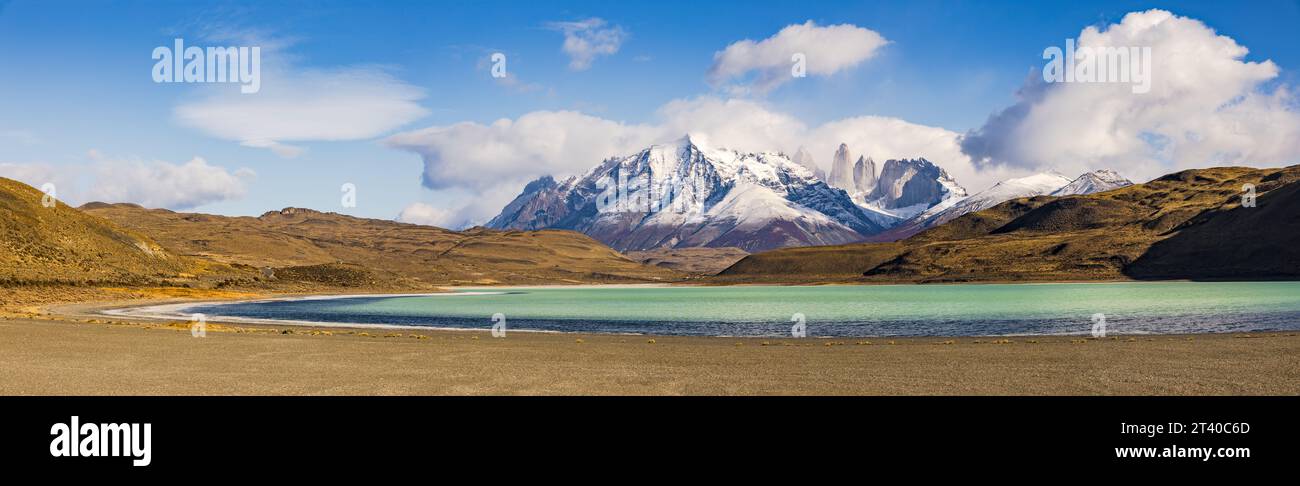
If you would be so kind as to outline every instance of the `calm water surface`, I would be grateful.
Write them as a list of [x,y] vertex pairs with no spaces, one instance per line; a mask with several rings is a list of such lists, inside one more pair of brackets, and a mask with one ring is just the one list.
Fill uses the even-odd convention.
[[443,328],[490,329],[492,314],[504,313],[509,330],[727,336],[789,336],[794,313],[805,315],[808,336],[946,336],[1028,334],[1089,334],[1094,313],[1104,313],[1108,332],[1116,334],[1300,330],[1300,282],[1163,282],[1153,283],[839,286],[799,287],[661,287],[503,288],[464,290],[437,296],[357,297],[317,300],[270,301],[198,306],[184,310],[213,316],[340,323],[416,325]]

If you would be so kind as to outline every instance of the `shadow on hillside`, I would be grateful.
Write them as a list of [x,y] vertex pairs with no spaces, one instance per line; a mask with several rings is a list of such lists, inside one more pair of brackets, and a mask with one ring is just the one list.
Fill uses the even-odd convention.
[[1300,182],[1294,182],[1259,195],[1256,207],[1236,207],[1228,210],[1207,212],[1190,221],[1173,236],[1152,245],[1148,251],[1124,268],[1125,275],[1137,279],[1256,280],[1300,278]]

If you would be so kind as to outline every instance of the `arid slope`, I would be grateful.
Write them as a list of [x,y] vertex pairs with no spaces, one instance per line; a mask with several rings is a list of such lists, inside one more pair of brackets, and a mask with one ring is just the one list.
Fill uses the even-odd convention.
[[83,210],[155,238],[162,246],[174,252],[217,261],[269,269],[276,279],[286,278],[347,286],[364,284],[369,281],[399,281],[411,285],[495,284],[502,283],[574,283],[671,281],[681,278],[677,272],[636,263],[585,235],[569,231],[500,231],[477,228],[459,232],[433,227],[292,208],[269,212],[259,217],[232,217],[174,212],[161,209],[145,209],[135,205],[94,203],[83,206]]
[[0,283],[11,285],[54,284],[148,284],[185,282],[207,277],[221,278],[240,275],[241,271],[225,265],[211,265],[205,262],[176,255],[142,233],[124,228],[105,219],[90,215],[57,201],[48,206],[43,203],[44,194],[28,185],[0,177]]
[[713,275],[727,268],[748,254],[743,250],[733,247],[714,248],[710,247],[698,247],[696,248],[666,248],[651,250],[626,252],[627,257],[645,264],[670,269],[692,275]]

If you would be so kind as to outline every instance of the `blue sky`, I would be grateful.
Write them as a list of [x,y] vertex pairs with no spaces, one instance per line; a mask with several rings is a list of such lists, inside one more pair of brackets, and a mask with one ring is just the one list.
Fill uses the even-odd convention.
[[[739,40],[768,38],[787,26],[811,20],[818,25],[849,24],[876,32],[890,42],[865,62],[828,75],[785,84],[750,100],[812,126],[863,115],[886,117],[960,133],[979,128],[989,116],[1013,104],[1029,73],[1042,67],[1042,49],[1078,35],[1083,27],[1118,23],[1126,13],[1158,8],[1198,20],[1250,50],[1243,62],[1273,61],[1281,71],[1261,87],[1295,86],[1300,59],[1300,5],[1297,1],[1221,2],[954,2],[950,1],[850,2],[661,1],[651,2],[407,2],[83,2],[0,0],[0,129],[0,163],[36,165],[77,170],[100,159],[181,164],[197,157],[228,172],[251,169],[238,196],[213,198],[187,210],[249,216],[286,206],[304,206],[379,218],[394,218],[413,202],[453,210],[480,187],[432,190],[421,183],[425,167],[419,154],[382,143],[388,135],[429,127],[517,118],[531,112],[570,110],[625,124],[655,123],[658,110],[670,101],[729,96],[705,78],[718,52]],[[395,84],[420,89],[422,114],[347,140],[283,140],[303,150],[292,158],[178,121],[177,108],[233,88],[152,82],[150,52],[179,36],[198,46],[227,45],[230,37],[283,46],[263,54],[263,61],[292,71],[359,69],[383,73]],[[573,70],[556,22],[573,22],[596,17],[624,33],[615,53],[596,56],[586,70]],[[492,52],[506,53],[510,73],[528,88],[507,87],[490,78],[484,59]],[[339,186],[346,181],[358,186],[358,206],[339,207]],[[493,190],[518,190],[517,181]]]

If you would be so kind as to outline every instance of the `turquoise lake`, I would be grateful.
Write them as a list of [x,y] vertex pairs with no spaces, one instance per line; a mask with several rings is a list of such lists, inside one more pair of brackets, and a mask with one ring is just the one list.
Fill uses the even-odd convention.
[[505,314],[507,330],[721,336],[790,336],[793,315],[804,315],[808,336],[950,336],[1040,334],[1090,334],[1095,314],[1103,314],[1109,334],[1232,332],[1300,329],[1300,282],[1146,282],[1134,283],[982,284],[941,285],[677,287],[592,287],[464,289],[444,295],[367,297],[251,302],[190,307],[184,310],[216,317],[337,323],[404,325],[489,330],[495,313]]

